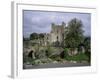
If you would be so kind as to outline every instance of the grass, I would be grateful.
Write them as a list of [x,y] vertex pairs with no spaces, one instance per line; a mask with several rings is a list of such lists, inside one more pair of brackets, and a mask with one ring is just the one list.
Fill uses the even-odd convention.
[[90,60],[89,56],[84,53],[79,53],[75,55],[71,56],[68,55],[68,48],[65,48],[64,50],[66,54],[64,59],[68,60],[69,61],[75,61],[79,62],[84,61],[88,61],[89,62],[90,61],[89,58]]
[[89,61],[89,57],[85,54],[83,53],[78,54],[73,56],[66,55],[65,58],[66,60],[70,61],[72,61],[70,60],[79,62],[84,61]]

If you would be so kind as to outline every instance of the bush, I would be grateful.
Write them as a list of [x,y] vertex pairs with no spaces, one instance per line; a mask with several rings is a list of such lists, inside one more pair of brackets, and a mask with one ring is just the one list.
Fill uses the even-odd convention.
[[64,58],[65,60],[68,55],[68,48],[66,48],[65,47],[64,52],[65,56],[64,54]]

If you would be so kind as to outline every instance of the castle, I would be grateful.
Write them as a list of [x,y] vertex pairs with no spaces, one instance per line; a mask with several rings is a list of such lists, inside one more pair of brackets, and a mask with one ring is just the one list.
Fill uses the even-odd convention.
[[57,25],[53,23],[52,22],[51,29],[50,33],[45,34],[44,40],[44,42],[45,40],[44,45],[53,44],[57,43],[57,44],[61,45],[63,43],[64,39],[64,29],[66,25],[63,21],[61,25]]

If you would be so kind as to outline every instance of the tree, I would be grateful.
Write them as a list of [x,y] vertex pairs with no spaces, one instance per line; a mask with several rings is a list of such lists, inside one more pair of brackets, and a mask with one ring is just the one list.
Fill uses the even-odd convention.
[[37,33],[34,33],[30,34],[30,40],[38,39],[38,34]]
[[89,58],[89,63],[91,59],[90,60],[91,56],[91,46],[90,48],[91,44],[91,37],[85,37],[84,42],[85,49],[85,53]]
[[37,34],[39,33],[34,33],[30,34],[30,40],[39,39],[43,39],[44,38],[44,34],[43,33]]
[[44,34],[42,33],[40,33],[39,36],[40,39],[43,39],[44,38]]
[[90,49],[91,42],[91,38],[89,37],[85,37],[84,41],[84,45],[86,49]]
[[84,39],[83,33],[84,31],[82,29],[83,24],[82,24],[81,20],[79,20],[75,18],[71,20],[68,24],[67,30],[65,30],[65,45],[68,47],[73,48],[77,48],[79,44],[83,42],[83,37]]

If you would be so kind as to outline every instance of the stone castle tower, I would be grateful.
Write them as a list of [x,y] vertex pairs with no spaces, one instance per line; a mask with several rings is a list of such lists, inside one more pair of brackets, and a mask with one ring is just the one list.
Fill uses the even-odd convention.
[[63,21],[61,25],[57,25],[53,23],[52,22],[51,28],[51,32],[47,34],[45,34],[45,45],[51,44],[57,42],[59,42],[60,45],[64,40],[64,29],[66,25]]
[[58,41],[60,43],[62,43],[64,38],[64,29],[66,25],[63,21],[61,25],[57,25],[53,23],[52,22],[51,31],[49,37],[50,37],[49,40],[50,38],[50,43],[52,43]]

